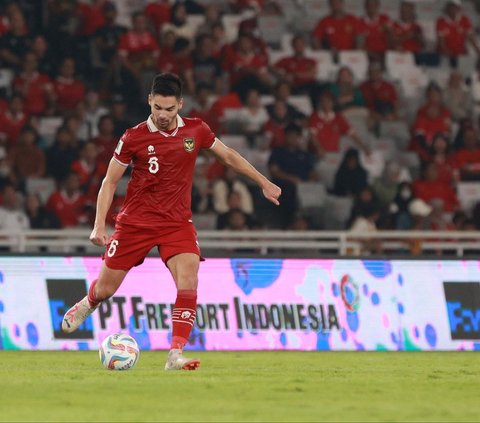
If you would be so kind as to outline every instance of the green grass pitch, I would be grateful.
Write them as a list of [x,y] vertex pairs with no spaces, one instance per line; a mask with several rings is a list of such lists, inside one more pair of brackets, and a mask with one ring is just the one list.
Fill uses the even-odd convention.
[[202,361],[202,367],[197,372],[165,372],[163,368],[166,351],[142,352],[136,367],[131,371],[118,372],[103,370],[96,352],[26,352],[0,351],[0,421],[294,421],[480,421],[480,356],[471,352],[452,353],[334,352],[204,352],[196,354]]

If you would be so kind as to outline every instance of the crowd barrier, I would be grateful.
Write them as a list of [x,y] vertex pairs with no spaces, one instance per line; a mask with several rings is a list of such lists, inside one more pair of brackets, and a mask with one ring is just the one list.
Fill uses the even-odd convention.
[[[480,350],[480,261],[466,260],[406,260],[214,258],[200,264],[197,320],[187,348],[203,350],[465,350]],[[0,349],[51,350],[93,350],[109,334],[119,332],[132,334],[143,350],[168,348],[171,336],[170,315],[176,291],[169,272],[159,258],[147,258],[142,266],[133,269],[114,297],[107,301],[74,334],[64,334],[60,329],[63,314],[74,302],[86,295],[89,284],[97,277],[102,261],[97,257],[2,256],[0,262]]]

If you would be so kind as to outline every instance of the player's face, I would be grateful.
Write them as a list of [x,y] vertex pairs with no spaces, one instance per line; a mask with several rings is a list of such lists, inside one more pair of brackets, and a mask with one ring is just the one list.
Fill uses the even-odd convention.
[[153,122],[160,130],[171,130],[176,128],[176,117],[183,104],[183,99],[178,99],[174,96],[167,96],[155,95],[149,95],[149,103],[151,110],[151,114]]

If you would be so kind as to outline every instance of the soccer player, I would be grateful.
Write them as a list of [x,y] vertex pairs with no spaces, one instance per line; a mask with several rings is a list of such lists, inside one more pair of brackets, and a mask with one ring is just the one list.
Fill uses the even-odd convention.
[[[201,254],[191,216],[191,196],[193,173],[196,159],[201,149],[208,149],[223,163],[257,183],[266,199],[277,205],[282,190],[261,174],[237,152],[223,144],[201,119],[180,118],[179,113],[183,105],[182,83],[178,76],[170,73],[162,73],[154,78],[148,101],[151,113],[147,120],[126,131],[119,141],[98,194],[95,222],[90,237],[92,244],[106,247],[105,259],[99,277],[91,284],[88,295],[66,312],[61,328],[68,333],[75,331],[98,307],[101,302],[114,295],[130,269],[141,264],[151,248],[156,246],[162,259],[170,271],[177,287],[177,296],[172,315],[172,342],[164,370],[195,370],[200,364],[199,360],[184,357],[182,352],[191,332],[196,316],[198,272]],[[118,182],[131,162],[133,169],[124,204],[116,220],[115,230],[111,237],[107,235],[105,222]]]

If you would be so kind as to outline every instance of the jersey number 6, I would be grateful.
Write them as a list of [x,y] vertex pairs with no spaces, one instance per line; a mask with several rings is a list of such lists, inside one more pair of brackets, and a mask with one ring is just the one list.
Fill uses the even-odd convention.
[[149,172],[153,174],[157,173],[159,169],[158,158],[156,157],[152,157],[148,160],[149,166]]

